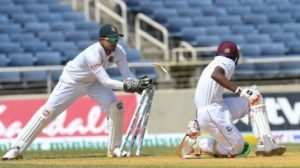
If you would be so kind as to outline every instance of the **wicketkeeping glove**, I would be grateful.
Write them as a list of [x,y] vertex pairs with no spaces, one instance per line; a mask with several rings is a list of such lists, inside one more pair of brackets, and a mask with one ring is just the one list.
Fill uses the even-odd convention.
[[152,80],[148,77],[145,75],[144,75],[137,80],[129,79],[124,80],[123,84],[123,88],[125,92],[129,92],[132,93],[137,92],[141,94],[143,90],[150,87],[152,83]]

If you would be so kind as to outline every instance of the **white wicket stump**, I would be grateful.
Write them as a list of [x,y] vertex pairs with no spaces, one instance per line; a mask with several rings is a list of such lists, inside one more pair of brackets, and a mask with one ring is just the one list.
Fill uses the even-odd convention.
[[153,85],[151,88],[145,89],[142,93],[141,98],[137,107],[134,113],[124,139],[121,145],[120,150],[122,152],[125,150],[126,144],[128,149],[127,153],[127,157],[130,157],[135,144],[137,145],[136,150],[136,156],[140,156],[143,142],[147,125],[151,108],[153,98],[155,89]]

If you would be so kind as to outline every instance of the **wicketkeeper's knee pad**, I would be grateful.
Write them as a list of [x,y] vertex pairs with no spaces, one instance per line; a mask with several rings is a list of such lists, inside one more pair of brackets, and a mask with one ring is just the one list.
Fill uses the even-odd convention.
[[122,138],[123,119],[124,118],[123,103],[123,102],[118,100],[112,103],[110,108],[108,112],[108,126],[109,132],[108,145],[108,149],[109,151],[113,151],[116,148],[121,146]]

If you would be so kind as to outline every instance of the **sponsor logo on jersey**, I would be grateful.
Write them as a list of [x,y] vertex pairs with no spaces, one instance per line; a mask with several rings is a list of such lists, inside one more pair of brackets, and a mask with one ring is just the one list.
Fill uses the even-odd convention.
[[90,65],[90,67],[93,71],[94,70],[101,66],[101,64],[93,64],[95,65]]

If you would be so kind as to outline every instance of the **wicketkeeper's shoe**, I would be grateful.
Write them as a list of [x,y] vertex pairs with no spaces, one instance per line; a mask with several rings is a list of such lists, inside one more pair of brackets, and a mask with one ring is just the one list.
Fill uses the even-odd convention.
[[2,157],[2,160],[9,160],[22,159],[23,157],[23,155],[21,153],[19,148],[17,147],[15,147],[11,149]]
[[256,156],[280,156],[284,154],[286,150],[286,147],[284,146],[280,146],[276,144],[273,144],[272,149],[271,151],[267,151],[265,150],[265,146],[262,144],[260,144],[256,146],[256,150],[255,152]]
[[108,157],[112,158],[113,157],[126,157],[127,156],[127,152],[125,151],[121,152],[123,153],[121,154],[120,148],[116,148],[112,151],[108,151],[107,156]]

